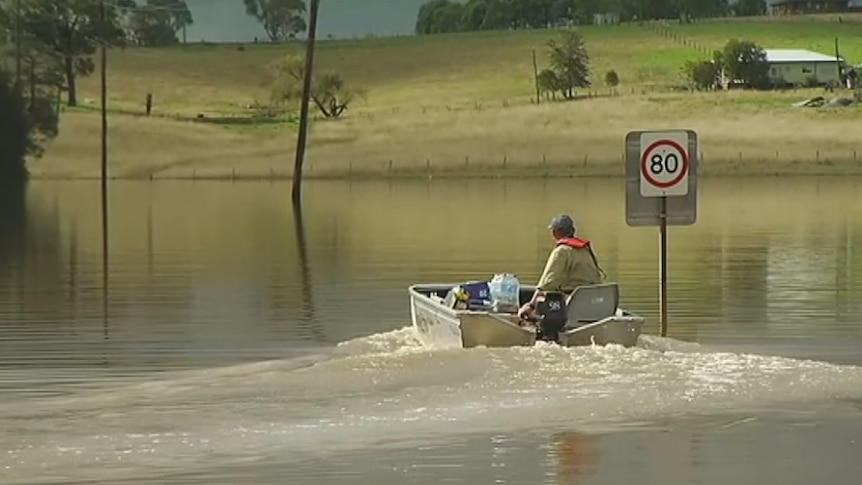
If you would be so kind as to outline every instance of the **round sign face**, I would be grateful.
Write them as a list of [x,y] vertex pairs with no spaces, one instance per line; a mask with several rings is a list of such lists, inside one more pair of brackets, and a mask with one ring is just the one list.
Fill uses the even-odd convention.
[[677,142],[673,140],[663,139],[654,142],[644,150],[641,162],[641,173],[644,180],[651,185],[659,189],[668,189],[675,186],[685,179],[688,171],[689,163],[687,151]]

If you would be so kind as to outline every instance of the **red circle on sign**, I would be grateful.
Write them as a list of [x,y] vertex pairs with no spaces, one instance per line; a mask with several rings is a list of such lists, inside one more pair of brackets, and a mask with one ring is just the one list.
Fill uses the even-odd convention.
[[[656,141],[650,145],[643,153],[641,161],[641,174],[650,184],[658,188],[668,188],[673,186],[680,182],[687,174],[689,165],[689,158],[686,150],[678,143],[672,140],[665,139]],[[647,163],[648,157],[654,150],[663,145],[667,145],[676,150],[680,153],[682,160],[682,167],[679,174],[673,179],[667,182],[661,182],[652,177],[647,167]]]

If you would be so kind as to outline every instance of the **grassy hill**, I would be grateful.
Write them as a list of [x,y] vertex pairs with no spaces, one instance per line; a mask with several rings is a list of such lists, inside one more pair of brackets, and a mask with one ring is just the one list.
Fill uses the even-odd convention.
[[[678,88],[685,83],[678,71],[687,60],[701,59],[733,37],[753,39],[767,48],[792,47],[831,53],[837,35],[843,56],[853,63],[862,62],[862,17],[811,16],[786,19],[748,19],[659,24],[581,27],[590,56],[593,84],[589,98],[571,102],[534,104],[532,51],[536,50],[540,69],[545,65],[544,43],[555,35],[549,30],[489,32],[381,39],[320,41],[317,60],[319,68],[339,70],[347,81],[368,91],[367,97],[350,108],[344,121],[314,121],[309,146],[309,173],[320,176],[368,173],[515,173],[620,174],[623,135],[634,128],[691,127],[700,131],[705,173],[845,172],[859,168],[855,153],[862,136],[845,128],[860,115],[856,107],[823,110],[792,108],[789,103],[824,93],[822,89],[808,91],[691,93]],[[248,116],[250,103],[267,101],[271,63],[301,46],[198,44],[161,49],[130,48],[109,53],[109,83],[112,173],[119,177],[289,176],[294,142],[294,128],[288,124],[231,128],[187,121],[195,116]],[[35,176],[66,177],[98,174],[98,76],[81,79],[82,109],[64,112],[62,134],[43,159],[30,164]],[[607,69],[616,69],[622,81],[616,96],[600,84]],[[127,113],[142,113],[147,92],[155,94],[154,117],[145,118]]]

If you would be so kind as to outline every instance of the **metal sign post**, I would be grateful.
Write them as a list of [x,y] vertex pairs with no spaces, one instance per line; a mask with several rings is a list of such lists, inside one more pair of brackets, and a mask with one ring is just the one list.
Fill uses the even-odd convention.
[[693,225],[697,220],[697,192],[698,138],[694,130],[665,130],[661,131],[633,131],[628,133],[625,140],[626,168],[626,221],[629,226],[659,226],[660,240],[660,333],[663,338],[667,333],[667,225]]

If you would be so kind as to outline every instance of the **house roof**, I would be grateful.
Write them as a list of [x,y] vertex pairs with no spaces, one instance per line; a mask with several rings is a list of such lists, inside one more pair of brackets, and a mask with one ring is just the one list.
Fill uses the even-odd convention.
[[836,62],[835,55],[828,55],[808,50],[798,49],[765,49],[766,57],[767,62],[771,63],[792,62]]

